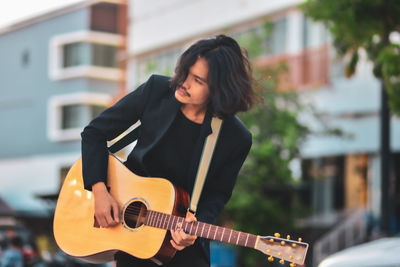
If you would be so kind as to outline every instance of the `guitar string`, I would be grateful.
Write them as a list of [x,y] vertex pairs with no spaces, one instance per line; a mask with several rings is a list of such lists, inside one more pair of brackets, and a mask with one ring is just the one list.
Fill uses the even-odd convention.
[[[168,229],[170,229],[178,223],[178,220],[170,225],[168,228],[169,222],[167,219],[169,217],[177,217],[181,219],[185,218],[174,215],[162,213],[150,210],[146,210],[146,216],[148,215],[152,217],[153,217],[152,220],[151,225],[149,224],[146,225],[153,226],[159,225],[160,227],[157,228]],[[209,234],[211,233],[211,235],[216,234],[220,234],[222,232],[223,228],[212,225],[209,225],[205,224],[205,227],[210,228],[211,232],[209,232]],[[248,235],[252,235],[248,233],[242,233],[244,234],[241,238],[240,233],[242,232],[231,229],[228,230],[230,230],[237,233],[238,235],[239,240],[240,240],[238,244],[241,243],[245,244],[247,236]],[[169,216],[166,218],[157,218],[157,215],[167,215]],[[180,222],[187,224],[182,227],[185,227],[190,225],[191,224],[184,221]],[[136,213],[128,213],[128,215],[132,215],[137,216],[139,215]],[[221,234],[221,238],[227,238],[227,235],[226,235]],[[164,228],[160,226],[165,225],[166,222],[167,224]],[[140,208],[133,208],[136,210],[140,210]],[[150,211],[155,213],[151,214],[150,215]],[[195,231],[192,233],[194,234],[197,232]],[[203,222],[199,222],[197,223],[201,223]],[[198,221],[194,222],[195,223]]]
[[[163,225],[168,222],[167,221],[169,217],[174,218],[172,217],[177,217],[180,219],[184,219],[184,217],[168,214],[150,210],[145,210],[145,218],[148,215],[153,217],[152,220],[152,225]],[[128,207],[125,212],[125,214],[134,216],[138,216],[138,213],[134,212],[136,211],[140,212],[141,208],[139,207]],[[210,225],[205,225],[205,227],[210,227],[213,234],[214,232],[221,233],[222,228],[218,229],[216,226]],[[169,216],[166,218],[159,218],[155,217],[158,215],[165,216],[165,215]],[[179,222],[177,221],[170,225],[172,226],[175,225]],[[238,234],[241,232],[231,229],[229,230],[233,231],[238,232]],[[182,223],[187,223],[183,221],[182,221]],[[152,214],[149,212],[153,212]],[[247,234],[249,233],[245,233],[243,234]],[[186,224],[189,225],[189,223]]]

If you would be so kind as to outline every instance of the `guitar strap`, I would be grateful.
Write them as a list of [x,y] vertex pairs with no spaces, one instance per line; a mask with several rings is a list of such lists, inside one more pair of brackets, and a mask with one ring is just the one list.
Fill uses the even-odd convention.
[[223,121],[217,117],[213,117],[211,121],[212,134],[208,135],[205,141],[202,152],[193,189],[190,203],[187,216],[190,214],[194,216],[197,210],[197,206],[203,187],[209,168],[212,157],[219,135],[221,126]]
[[[199,200],[208,171],[209,167],[212,157],[218,138],[220,131],[221,126],[223,121],[217,117],[213,117],[211,121],[211,125],[212,133],[206,138],[200,160],[192,193],[191,200],[187,213],[189,214],[195,215],[197,209],[197,205]],[[141,126],[138,126],[128,134],[114,144],[108,148],[111,153],[115,153],[128,145],[133,142],[138,138],[138,130]]]

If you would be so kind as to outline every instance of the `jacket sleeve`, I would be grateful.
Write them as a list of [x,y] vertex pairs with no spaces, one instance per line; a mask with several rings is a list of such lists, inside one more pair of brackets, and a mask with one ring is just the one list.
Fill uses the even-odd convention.
[[114,105],[103,112],[86,126],[81,134],[82,165],[84,185],[85,189],[90,190],[92,185],[101,181],[106,184],[107,179],[108,153],[107,142],[115,138],[140,119],[144,111],[151,92],[154,76],[151,76],[148,81],[140,86],[135,90],[124,97]]
[[209,177],[218,181],[208,184],[210,185],[205,185],[205,191],[200,200],[196,215],[198,220],[209,223],[213,223],[223,208],[230,198],[240,170],[248,154],[252,144],[251,137],[247,140],[235,151],[231,155],[222,166],[219,166],[219,170],[215,177]]

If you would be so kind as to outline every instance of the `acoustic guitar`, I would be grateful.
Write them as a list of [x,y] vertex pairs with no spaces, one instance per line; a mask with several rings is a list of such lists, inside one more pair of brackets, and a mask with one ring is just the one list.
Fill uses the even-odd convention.
[[160,178],[145,178],[134,174],[112,155],[109,155],[107,184],[110,189],[110,193],[120,205],[120,224],[107,228],[100,228],[94,217],[94,200],[92,192],[85,190],[83,184],[81,158],[72,166],[64,182],[59,195],[54,218],[54,236],[59,247],[67,254],[94,263],[101,263],[114,260],[115,252],[122,251],[138,258],[149,259],[160,265],[166,263],[174,256],[176,251],[169,242],[171,238],[169,230],[176,229],[179,223],[186,233],[209,239],[256,249],[271,256],[267,259],[272,261],[274,256],[280,259],[281,264],[285,261],[292,262],[291,266],[304,263],[308,247],[308,243],[282,238],[277,234],[273,236],[259,236],[201,222],[186,223],[184,219],[189,202],[189,196],[185,191],[176,187],[166,179]]

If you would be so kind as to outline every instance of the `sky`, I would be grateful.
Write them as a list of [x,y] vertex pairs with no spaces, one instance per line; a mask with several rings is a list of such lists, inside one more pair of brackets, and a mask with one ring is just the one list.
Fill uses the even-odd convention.
[[83,0],[0,0],[0,28],[2,28],[15,23],[37,15],[72,4],[77,2],[81,2]]

